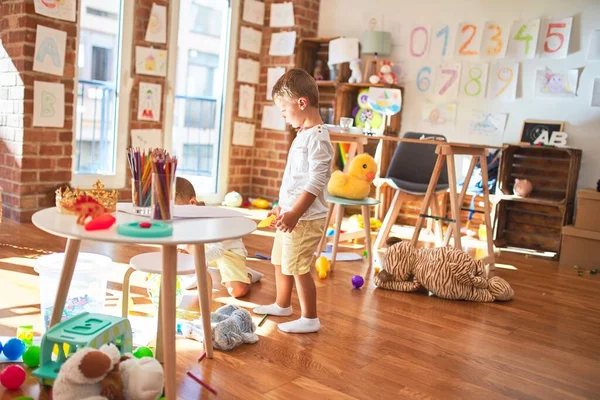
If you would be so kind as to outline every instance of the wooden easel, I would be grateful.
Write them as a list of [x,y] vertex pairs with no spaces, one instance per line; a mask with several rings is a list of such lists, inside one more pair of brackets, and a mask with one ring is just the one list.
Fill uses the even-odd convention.
[[[487,245],[488,255],[481,261],[490,266],[488,273],[493,270],[495,259],[494,253],[489,199],[487,155],[489,150],[483,146],[464,144],[443,143],[437,146],[435,151],[438,156],[424,200],[417,221],[411,244],[416,246],[425,218],[432,217],[426,214],[433,199],[437,203],[434,197],[434,191],[440,176],[445,161],[447,165],[450,195],[451,213],[451,220],[444,241],[445,245],[449,244],[450,237],[454,233],[454,247],[461,249],[461,226],[460,213],[463,200],[474,169],[478,160],[481,168],[484,203],[484,219],[487,232]],[[471,155],[472,159],[460,194],[457,193],[457,187],[455,161],[455,155]]]

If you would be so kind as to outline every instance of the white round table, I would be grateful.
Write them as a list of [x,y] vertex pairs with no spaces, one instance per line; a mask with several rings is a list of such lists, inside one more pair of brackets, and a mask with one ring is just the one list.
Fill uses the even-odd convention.
[[173,221],[173,235],[162,238],[138,238],[119,235],[116,230],[116,226],[123,223],[148,221],[148,218],[120,212],[114,213],[117,221],[110,229],[97,231],[86,231],[82,225],[76,224],[76,216],[61,214],[54,207],[36,212],[32,218],[33,224],[40,229],[56,236],[67,238],[64,262],[50,325],[54,325],[60,321],[73,275],[82,240],[86,240],[124,244],[153,244],[162,246],[162,281],[161,288],[163,299],[159,312],[163,321],[158,337],[162,336],[165,379],[165,394],[167,399],[176,399],[176,357],[175,338],[176,334],[175,303],[177,260],[177,244],[194,244],[194,255],[204,332],[204,341],[207,357],[212,358],[213,350],[207,282],[204,244],[243,237],[256,230],[256,222],[244,217],[187,219],[178,219]]

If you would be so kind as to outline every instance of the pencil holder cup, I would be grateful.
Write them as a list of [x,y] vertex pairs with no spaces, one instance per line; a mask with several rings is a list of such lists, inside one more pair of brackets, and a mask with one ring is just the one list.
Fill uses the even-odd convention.
[[152,185],[151,208],[151,217],[153,220],[168,221],[172,219],[173,215],[175,199],[175,181],[174,176],[167,174],[152,173]]
[[151,187],[152,180],[151,174],[147,179],[143,180],[134,179],[134,178],[131,179],[132,201],[133,209],[135,213],[142,215],[150,215],[151,211],[151,200],[152,196]]

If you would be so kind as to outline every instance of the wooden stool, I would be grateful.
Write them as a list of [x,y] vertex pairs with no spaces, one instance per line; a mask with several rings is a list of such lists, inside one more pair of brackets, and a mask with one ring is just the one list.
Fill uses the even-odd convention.
[[[130,259],[130,267],[127,271],[124,276],[122,294],[122,317],[127,319],[129,311],[130,283],[130,278],[133,273],[137,271],[152,274],[162,274],[162,258],[160,252],[153,252],[136,255]],[[177,253],[177,275],[195,275],[196,273],[194,258],[192,254]],[[156,354],[156,359],[162,362],[163,357],[161,345],[162,340],[161,335],[161,329],[157,329]],[[161,289],[159,294],[158,323],[160,325],[162,318],[162,300],[163,296],[161,283]],[[212,302],[212,280],[207,271],[209,305]]]
[[372,263],[371,233],[370,222],[370,214],[369,207],[378,205],[381,202],[372,198],[368,198],[361,200],[353,200],[332,196],[327,194],[326,199],[329,204],[329,211],[326,220],[325,228],[317,251],[317,256],[319,256],[326,246],[327,240],[327,230],[333,214],[335,213],[336,217],[335,226],[335,231],[332,250],[331,269],[333,273],[335,266],[335,261],[337,254],[337,249],[340,238],[340,231],[344,213],[345,206],[360,206],[362,211],[365,240],[365,246],[367,250],[368,266],[371,267]]
[[[426,214],[431,202],[444,162],[447,163],[449,183],[451,211],[451,218],[448,230],[445,237],[445,245],[449,243],[450,237],[454,233],[454,244],[456,248],[462,249],[460,232],[461,228],[460,212],[468,184],[471,178],[474,168],[478,160],[481,167],[482,182],[484,202],[484,219],[487,232],[487,245],[488,255],[482,260],[487,264],[493,265],[495,261],[493,243],[493,233],[491,227],[491,222],[489,198],[487,157],[488,151],[485,146],[462,144],[445,143],[438,144],[435,151],[438,156],[424,200],[417,221],[411,243],[414,247],[417,244],[424,219],[432,217]],[[457,193],[456,169],[454,155],[471,155],[472,159],[460,194]]]

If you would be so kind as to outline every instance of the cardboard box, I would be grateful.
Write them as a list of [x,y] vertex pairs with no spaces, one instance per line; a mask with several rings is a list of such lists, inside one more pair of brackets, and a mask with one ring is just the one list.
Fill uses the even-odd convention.
[[600,232],[600,193],[592,189],[585,189],[577,191],[577,195],[578,200],[575,221],[575,227],[578,229]]
[[570,267],[571,268],[576,265],[580,267],[589,269],[600,268],[600,232],[578,229],[571,224],[562,228],[562,240],[560,258],[560,266]]

